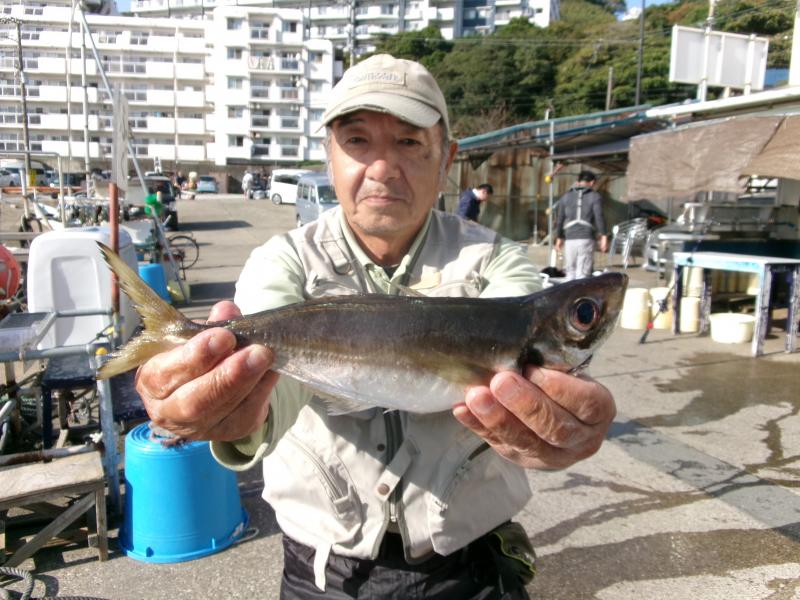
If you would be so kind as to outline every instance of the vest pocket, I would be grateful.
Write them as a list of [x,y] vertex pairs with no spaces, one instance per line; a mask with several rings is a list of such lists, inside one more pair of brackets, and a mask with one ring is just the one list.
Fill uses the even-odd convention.
[[[293,531],[309,531],[309,523],[313,523],[316,536],[333,544],[343,544],[352,541],[361,528],[363,519],[360,499],[343,464],[333,453],[324,460],[290,431],[285,434],[270,457],[269,480],[265,482],[264,497],[273,507],[280,517],[281,525],[290,536]],[[303,481],[303,495],[298,494],[297,481]]]
[[[448,554],[462,547],[513,516],[522,509],[531,497],[530,487],[524,469],[502,458],[481,439],[473,439],[470,444],[460,448],[460,462],[449,462],[452,471],[446,476],[438,478],[439,484],[429,491],[428,504],[428,523],[433,550],[441,554]],[[448,456],[443,463],[450,459],[457,458]]]

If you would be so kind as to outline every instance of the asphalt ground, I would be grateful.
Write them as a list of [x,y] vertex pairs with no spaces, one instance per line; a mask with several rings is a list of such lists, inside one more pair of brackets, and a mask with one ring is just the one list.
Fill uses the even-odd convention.
[[[529,589],[534,598],[572,600],[597,598],[609,600],[683,598],[711,600],[800,598],[800,430],[798,389],[800,354],[784,354],[784,334],[775,327],[766,341],[764,357],[750,357],[750,344],[720,344],[697,334],[674,336],[668,331],[654,330],[645,344],[639,344],[640,331],[618,329],[596,355],[589,371],[615,395],[619,411],[605,444],[595,456],[563,471],[528,473],[535,496],[519,516],[537,549],[539,573]],[[260,497],[263,480],[258,468],[238,476],[242,501],[254,529],[248,539],[217,554],[189,562],[166,564],[143,563],[124,556],[117,545],[117,518],[110,533],[111,558],[99,563],[95,551],[79,545],[42,550],[21,566],[35,571],[38,581],[33,595],[87,595],[106,599],[277,598],[282,566],[282,552],[273,513]],[[246,202],[239,196],[203,196],[180,202],[181,229],[191,230],[200,244],[200,262],[188,272],[193,301],[183,312],[201,319],[216,300],[231,298],[240,267],[252,248],[294,224],[293,206],[275,206],[264,200]],[[649,287],[665,284],[636,266],[627,269],[632,286]],[[538,264],[546,265],[547,247],[527,249]],[[13,214],[4,203],[0,210],[4,231]]]

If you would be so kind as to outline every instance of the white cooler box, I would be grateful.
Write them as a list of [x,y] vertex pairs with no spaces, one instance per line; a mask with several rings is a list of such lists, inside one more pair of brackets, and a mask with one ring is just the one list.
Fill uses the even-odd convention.
[[[29,312],[43,312],[79,309],[111,309],[111,273],[97,246],[97,240],[110,246],[110,230],[106,227],[82,227],[44,233],[36,237],[31,244],[29,257],[27,287]],[[40,349],[88,343],[100,332],[111,324],[111,316],[99,315],[58,318],[39,345]],[[120,292],[120,312],[122,319],[122,341],[127,340],[138,325],[140,320],[127,295]],[[130,235],[123,230],[119,231],[119,255],[137,273],[136,254]]]

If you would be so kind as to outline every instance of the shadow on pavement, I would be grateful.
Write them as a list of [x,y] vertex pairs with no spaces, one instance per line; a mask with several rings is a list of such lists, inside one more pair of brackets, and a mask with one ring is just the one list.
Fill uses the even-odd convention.
[[235,281],[228,281],[226,282],[200,282],[192,283],[191,288],[191,292],[192,304],[205,303],[214,303],[218,301],[232,299],[235,292]]
[[211,231],[246,228],[251,228],[252,226],[249,222],[242,220],[221,220],[219,221],[215,221],[181,222],[181,230],[198,231]]

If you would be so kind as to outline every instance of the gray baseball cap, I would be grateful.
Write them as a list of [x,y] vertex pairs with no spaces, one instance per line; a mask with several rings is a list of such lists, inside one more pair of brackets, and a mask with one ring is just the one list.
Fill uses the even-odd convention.
[[425,67],[414,61],[394,58],[386,53],[370,57],[347,70],[332,91],[331,99],[322,119],[324,126],[344,115],[361,110],[368,110],[390,114],[413,125],[426,128],[434,125],[441,119],[449,137],[449,123],[445,99],[435,79]]

